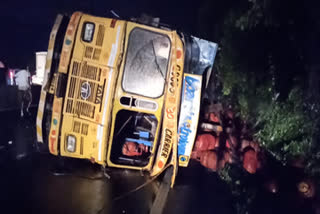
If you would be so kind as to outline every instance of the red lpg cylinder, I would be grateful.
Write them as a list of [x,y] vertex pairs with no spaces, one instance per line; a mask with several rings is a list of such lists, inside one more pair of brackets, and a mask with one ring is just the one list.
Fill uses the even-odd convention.
[[196,142],[194,147],[194,151],[202,151],[211,150],[217,147],[218,147],[219,143],[219,138],[214,136],[210,134],[202,134],[197,137]]
[[257,153],[251,148],[244,153],[243,158],[243,168],[248,172],[251,174],[252,174],[256,173],[257,167],[258,169],[258,164]]
[[200,161],[201,165],[202,165],[207,168],[212,170],[215,171],[217,170],[217,166],[218,158],[216,152],[212,151],[205,151],[204,153],[203,151],[200,157]]

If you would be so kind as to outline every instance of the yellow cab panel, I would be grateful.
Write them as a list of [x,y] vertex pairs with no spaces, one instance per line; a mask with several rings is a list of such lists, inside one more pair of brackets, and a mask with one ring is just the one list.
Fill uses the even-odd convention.
[[135,23],[128,22],[126,32],[125,53],[123,62],[121,66],[115,93],[112,115],[112,123],[107,156],[107,166],[134,169],[150,170],[155,156],[160,136],[160,128],[162,123],[163,105],[167,79],[171,64],[171,55],[174,48],[174,32],[146,26]]
[[203,79],[203,73],[209,73],[214,61],[217,45],[211,42],[171,30],[153,27],[141,24],[106,18],[95,17],[77,12],[73,14],[67,28],[60,59],[59,71],[51,82],[51,87],[54,94],[50,132],[49,143],[50,153],[68,157],[88,159],[99,164],[106,166],[149,171],[152,176],[160,173],[169,165],[174,165],[174,175],[178,166],[188,166],[197,131],[202,93],[204,88]]
[[60,152],[62,156],[91,159],[91,160],[100,164],[105,163],[107,141],[109,133],[110,116],[115,85],[119,72],[118,68],[123,52],[123,44],[126,22],[112,19],[95,17],[88,15],[82,15],[77,32],[72,56],[69,68],[68,82],[64,101],[63,114],[63,120],[61,128],[60,145]]

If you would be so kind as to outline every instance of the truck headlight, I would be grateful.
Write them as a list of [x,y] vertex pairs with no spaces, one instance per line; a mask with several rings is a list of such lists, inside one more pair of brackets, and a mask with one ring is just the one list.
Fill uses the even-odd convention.
[[76,137],[72,135],[68,135],[67,138],[67,151],[69,152],[73,152],[71,153],[75,152],[76,148]]
[[85,22],[87,23],[84,23],[84,29],[82,39],[86,42],[91,42],[93,38],[94,30],[95,26],[94,23],[89,22]]

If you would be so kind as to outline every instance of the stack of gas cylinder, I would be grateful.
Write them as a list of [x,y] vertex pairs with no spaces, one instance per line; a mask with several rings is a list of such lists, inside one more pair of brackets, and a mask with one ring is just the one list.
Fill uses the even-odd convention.
[[[217,171],[223,169],[227,164],[234,164],[242,166],[244,170],[251,174],[255,174],[259,170],[260,178],[265,189],[269,192],[274,193],[278,193],[279,187],[279,183],[289,186],[291,185],[285,180],[292,174],[296,179],[293,184],[289,189],[296,189],[299,194],[302,198],[313,198],[315,195],[315,184],[314,179],[309,178],[304,174],[303,169],[305,164],[302,158],[294,160],[286,166],[275,167],[267,157],[265,150],[260,147],[258,142],[253,139],[253,134],[248,124],[239,117],[235,117],[234,113],[230,107],[225,108],[220,104],[212,104],[205,107],[200,121],[198,133],[195,144],[193,149],[191,158],[200,162],[201,165],[213,171]],[[282,177],[278,175],[281,170],[287,175]]]
[[206,107],[199,128],[199,130],[191,158],[197,160],[205,167],[215,171],[224,168],[226,163],[233,163],[237,162],[242,163],[243,168],[248,172],[253,174],[261,167],[260,152],[260,148],[258,143],[254,141],[248,132],[247,125],[242,121],[236,118],[235,117],[233,111],[229,108],[224,109],[221,104],[211,104]]

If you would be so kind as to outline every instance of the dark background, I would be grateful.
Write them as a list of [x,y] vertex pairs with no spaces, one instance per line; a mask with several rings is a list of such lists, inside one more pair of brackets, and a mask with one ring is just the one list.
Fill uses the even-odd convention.
[[[275,67],[276,87],[285,101],[291,85],[299,84],[304,78],[306,83],[316,80],[314,84],[306,88],[316,89],[319,98],[320,72],[319,56],[320,46],[319,2],[315,0],[268,0],[273,3],[272,12],[276,20],[276,26],[268,27],[262,24],[250,30],[244,31],[236,30],[223,23],[230,17],[230,7],[237,13],[246,12],[250,6],[249,0],[157,0],[117,0],[113,1],[103,0],[2,0],[0,4],[0,58],[9,68],[23,68],[30,65],[30,70],[34,71],[35,51],[46,51],[50,32],[57,13],[63,13],[72,14],[75,10],[99,16],[112,17],[110,10],[114,10],[123,19],[137,17],[143,12],[156,17],[160,17],[161,21],[183,31],[218,43],[221,49],[217,56],[221,64],[221,57],[225,53],[225,58],[233,61],[227,61],[226,65],[234,65],[234,70],[239,73],[247,71],[248,76],[259,75],[263,76],[268,70],[268,55],[272,56]],[[72,213],[77,212],[73,208],[80,204],[86,207],[82,200],[90,197],[92,188],[92,194],[97,195],[94,189],[87,185],[95,185],[94,181],[85,184],[89,196],[79,197],[79,202],[74,198],[73,207],[69,208],[66,197],[77,195],[82,179],[69,186],[64,178],[54,177],[56,184],[51,186],[52,177],[46,168],[47,161],[43,161],[44,167],[36,164],[43,162],[30,160],[26,166],[11,161],[2,173],[10,176],[3,176],[0,182],[5,190],[3,196],[8,202],[8,206],[23,210],[26,206],[32,210],[28,213]],[[180,203],[180,207],[190,206],[190,213],[213,213],[219,206],[227,208],[231,207],[232,202],[223,203],[226,193],[216,188],[224,186],[220,183],[216,182],[216,174],[200,173],[190,170],[194,176],[195,184],[185,184],[181,181],[180,185],[173,192],[172,198],[178,198],[175,191],[188,199]],[[24,122],[19,116],[18,106],[14,104],[16,109],[3,111],[0,117],[2,121],[10,121],[1,125],[2,134],[0,138],[5,143],[13,141],[11,152],[17,154],[25,149],[17,147],[14,142],[24,142],[28,140],[32,143],[34,130],[36,108],[33,109],[33,117]],[[258,198],[258,205],[263,208],[256,209],[256,213],[308,213],[303,205],[300,210],[295,207],[301,205],[292,199],[290,192],[284,191],[283,195]],[[114,197],[137,186],[140,182],[129,187],[121,184],[108,183],[113,190],[111,196]],[[128,211],[133,207],[137,208],[137,213],[141,213],[141,209],[133,199],[128,205],[126,197],[119,205],[119,210],[123,213],[122,206],[129,205]],[[6,87],[0,98],[5,103],[15,103],[5,100],[15,98]],[[52,196],[60,201],[52,204],[50,192],[61,193]],[[42,170],[47,178],[40,177],[35,173]],[[9,154],[8,150],[2,149],[1,158]],[[286,175],[283,183],[292,180],[291,175]],[[120,191],[116,188],[126,186],[128,190]],[[178,203],[173,200],[169,200],[176,208]],[[96,209],[102,205],[93,204],[92,208]],[[135,200],[144,197],[132,195]],[[107,189],[99,186],[96,191]],[[308,76],[311,69],[314,76]],[[14,192],[8,187],[15,186]],[[110,199],[102,197],[102,202]],[[34,193],[33,197],[29,196],[30,191]],[[314,68],[307,70],[306,65]],[[62,188],[65,192],[55,191]],[[265,81],[269,76],[263,78],[261,82]],[[90,213],[86,210],[78,213]],[[44,181],[40,186],[38,180]],[[70,212],[64,211],[68,207]],[[121,213],[111,211],[107,213]],[[150,199],[147,193],[145,198]],[[114,176],[116,183],[118,177]],[[49,203],[53,209],[48,208]],[[307,203],[308,209],[312,207]]]
[[101,0],[49,0],[45,1],[41,0],[31,0],[27,1],[15,0],[5,0],[0,2],[0,24],[1,28],[0,39],[0,60],[12,67],[25,67],[28,65],[34,66],[35,57],[33,52],[40,51],[46,51],[48,42],[49,35],[57,13],[64,13],[71,14],[75,11],[80,11],[89,13],[97,16],[112,17],[110,10],[114,10],[122,19],[133,17],[137,17],[143,12],[151,15],[160,17],[162,22],[166,23],[183,30],[192,33],[196,32],[197,15],[198,11],[197,9],[201,1],[192,2],[190,1],[156,1],[138,0],[134,1],[126,0],[115,1]]
[[[3,0],[0,4],[0,60],[7,64],[10,68],[31,66],[31,71],[34,70],[35,57],[34,53],[37,51],[46,51],[50,32],[56,16],[59,13],[65,13],[70,15],[75,11],[80,11],[99,16],[108,17],[113,17],[109,10],[114,10],[123,19],[128,19],[131,17],[137,17],[144,13],[160,18],[162,23],[168,24],[174,28],[196,36],[216,42],[221,46],[220,40],[224,30],[222,24],[226,19],[226,15],[230,8],[238,8],[238,11],[245,11],[251,6],[250,1],[246,0],[226,0],[222,1],[216,0],[133,0],[118,0],[114,1],[108,0],[31,0],[27,1],[17,0]],[[283,0],[281,1],[273,1],[272,13],[276,14],[277,23],[282,27],[273,32],[263,29],[256,29],[249,41],[255,41],[249,44],[251,49],[261,45],[260,54],[266,52],[269,47],[273,46],[273,52],[277,52],[281,59],[287,55],[295,54],[297,58],[299,54],[295,48],[302,47],[304,54],[313,61],[318,61],[315,57],[320,47],[317,37],[319,29],[319,16],[318,8],[320,3],[316,0],[308,0],[304,1],[292,0]],[[292,60],[298,61],[287,56],[285,66],[292,64]],[[292,41],[292,33],[297,41]]]

